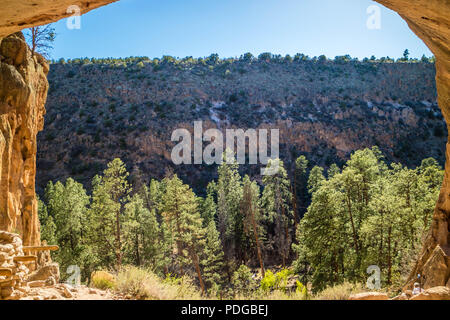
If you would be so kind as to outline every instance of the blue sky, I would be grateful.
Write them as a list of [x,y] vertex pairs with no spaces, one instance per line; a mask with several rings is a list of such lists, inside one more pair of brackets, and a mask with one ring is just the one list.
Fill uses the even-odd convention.
[[[123,0],[95,10],[81,17],[81,30],[68,30],[65,19],[55,23],[57,36],[51,58],[107,57],[147,56],[151,58],[166,55],[181,57],[189,56],[202,57],[217,53],[222,57],[237,57],[246,52],[250,52],[256,55],[262,52],[270,52],[283,55],[288,54],[303,53],[312,57],[323,54],[333,58],[337,55],[349,54],[354,57],[387,56],[399,58],[407,47],[412,57],[431,56],[431,53],[419,38],[414,35],[407,25],[396,13],[368,0],[188,0]],[[369,30],[365,24],[368,19],[367,8],[372,5],[378,5],[381,9],[381,30]]]

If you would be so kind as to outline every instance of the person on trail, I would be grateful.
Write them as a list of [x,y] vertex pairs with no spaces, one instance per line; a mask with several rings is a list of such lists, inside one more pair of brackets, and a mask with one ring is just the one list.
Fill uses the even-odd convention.
[[413,295],[416,295],[424,291],[423,290],[422,288],[421,288],[419,283],[417,282],[415,283],[414,284],[414,288],[412,292]]

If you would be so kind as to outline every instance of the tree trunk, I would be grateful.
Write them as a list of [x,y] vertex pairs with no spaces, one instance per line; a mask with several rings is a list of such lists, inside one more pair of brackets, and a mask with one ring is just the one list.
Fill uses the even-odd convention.
[[298,212],[297,209],[297,202],[296,189],[296,185],[295,183],[296,179],[294,175],[294,179],[293,188],[292,185],[290,186],[292,197],[292,205],[294,217],[294,230],[297,230],[297,226],[300,219],[299,218]]
[[392,270],[392,266],[391,249],[391,238],[392,228],[393,227],[389,226],[388,233],[388,271],[388,276],[387,283],[390,284],[391,284]]
[[262,254],[260,246],[258,232],[256,223],[254,215],[253,206],[251,202],[250,207],[250,211],[251,221],[253,228],[257,250],[257,254],[260,265],[262,276],[263,278],[265,275],[264,265],[263,261]]
[[139,246],[139,237],[137,232],[135,240],[136,258],[137,265],[140,266],[141,264],[141,260]]
[[352,229],[353,238],[356,252],[357,256],[359,253],[359,249],[358,244],[356,231],[353,218],[351,204],[351,200],[349,195],[347,195],[347,203]]
[[121,238],[120,231],[121,233],[120,222],[120,210],[118,210],[116,214],[116,252],[117,266],[117,270],[120,270],[122,263],[122,259],[121,246],[122,248],[121,242]]
[[197,274],[199,282],[201,288],[202,294],[203,296],[205,293],[205,288],[201,273],[198,256],[193,248],[191,248],[191,254],[192,260],[194,264]]

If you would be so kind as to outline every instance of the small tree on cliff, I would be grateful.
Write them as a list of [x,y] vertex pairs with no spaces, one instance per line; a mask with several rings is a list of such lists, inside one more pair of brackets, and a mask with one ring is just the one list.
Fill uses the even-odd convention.
[[27,39],[31,48],[33,56],[35,52],[41,53],[44,57],[48,58],[50,49],[53,49],[52,43],[54,42],[56,37],[55,28],[50,24],[43,26],[39,26],[30,28],[27,35]]

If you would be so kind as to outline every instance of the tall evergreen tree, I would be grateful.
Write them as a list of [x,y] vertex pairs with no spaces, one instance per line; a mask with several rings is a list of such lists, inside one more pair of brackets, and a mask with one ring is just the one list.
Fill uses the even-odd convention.
[[96,176],[93,180],[93,191],[92,202],[90,210],[91,230],[91,240],[97,252],[97,256],[101,258],[100,265],[106,267],[115,267],[117,271],[122,266],[123,244],[122,237],[123,235],[122,226],[124,219],[124,208],[131,190],[127,180],[129,174],[126,170],[125,165],[120,159],[117,158],[109,163],[102,176]]
[[202,225],[202,220],[197,205],[196,197],[192,190],[186,185],[175,175],[171,178],[165,178],[166,188],[163,198],[163,205],[162,213],[176,245],[177,257],[177,262],[180,269],[180,275],[184,275],[186,266],[192,264],[195,268],[201,289],[204,294],[205,288],[201,272],[199,254],[203,250],[205,231]]
[[[58,182],[55,184],[49,182],[45,190],[45,198],[49,218],[51,217],[54,222],[54,234],[56,242],[61,249],[54,253],[55,259],[60,265],[63,271],[70,265],[78,265],[84,272],[83,276],[89,276],[85,273],[90,269],[94,259],[91,252],[91,248],[86,241],[86,236],[89,227],[87,219],[87,212],[90,199],[82,185],[69,177],[65,183]],[[44,229],[53,228],[50,220],[45,225]]]
[[305,156],[302,155],[296,159],[295,163],[295,167],[293,177],[292,186],[293,200],[292,207],[294,215],[294,222],[296,226],[305,213],[310,200],[307,187],[308,177],[308,165],[309,163]]
[[281,262],[285,267],[291,251],[290,249],[292,241],[291,226],[293,223],[293,217],[291,208],[290,208],[292,196],[290,190],[288,177],[282,161],[278,159],[274,160],[269,160],[268,168],[275,166],[279,167],[276,173],[272,175],[267,175],[263,177],[264,190],[262,197],[262,202],[266,217],[269,222],[274,224],[271,234],[273,246],[278,254],[281,258]]
[[311,169],[310,174],[308,180],[307,186],[309,193],[313,193],[317,191],[320,187],[325,178],[323,174],[323,168],[318,166],[315,166]]
[[123,227],[124,239],[124,251],[128,261],[138,266],[145,265],[149,265],[155,267],[157,263],[159,247],[158,245],[159,235],[159,228],[154,209],[151,211],[144,207],[142,198],[136,193],[125,206]]
[[260,201],[259,197],[260,191],[258,185],[250,180],[250,178],[246,175],[243,180],[243,197],[241,203],[241,208],[244,219],[244,229],[248,239],[247,243],[253,243],[254,248],[256,249],[257,257],[259,263],[262,276],[264,277],[265,273],[263,253],[262,243],[261,239],[264,231],[261,222],[262,218],[260,210]]
[[[218,229],[220,233],[226,259],[228,263],[234,259],[243,260],[242,244],[243,236],[243,220],[240,208],[240,202],[242,198],[242,180],[238,170],[238,165],[234,157],[231,155],[228,149],[224,154],[224,158],[223,162],[218,169],[218,180],[216,188],[217,192],[217,203]],[[230,278],[232,271],[228,270]]]
[[[54,220],[52,216],[48,214],[47,206],[45,204],[42,200],[38,199],[38,215],[41,228],[40,232],[41,236],[41,240],[45,240],[48,244],[50,244],[54,245],[58,243],[56,239],[56,226],[54,222]],[[51,183],[50,181],[49,184]]]
[[216,223],[212,220],[208,224],[206,231],[206,236],[205,247],[203,253],[203,257],[202,263],[204,275],[205,283],[206,287],[211,291],[215,293],[219,292],[224,288],[226,284],[223,275],[224,270],[225,266],[224,259],[224,255],[222,247],[220,240],[220,235],[216,228]]

